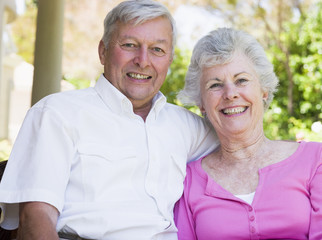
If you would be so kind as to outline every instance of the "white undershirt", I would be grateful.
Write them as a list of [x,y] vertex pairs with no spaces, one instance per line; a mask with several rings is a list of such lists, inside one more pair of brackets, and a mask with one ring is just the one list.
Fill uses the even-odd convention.
[[237,197],[241,199],[251,205],[255,194],[255,192],[251,192],[253,193],[238,195],[234,195]]

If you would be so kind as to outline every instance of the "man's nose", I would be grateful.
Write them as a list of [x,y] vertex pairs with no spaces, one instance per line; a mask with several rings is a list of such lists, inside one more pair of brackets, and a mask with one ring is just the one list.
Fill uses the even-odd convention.
[[138,49],[136,55],[134,59],[134,63],[138,66],[143,69],[144,68],[150,65],[150,59],[149,52],[147,48],[142,47]]

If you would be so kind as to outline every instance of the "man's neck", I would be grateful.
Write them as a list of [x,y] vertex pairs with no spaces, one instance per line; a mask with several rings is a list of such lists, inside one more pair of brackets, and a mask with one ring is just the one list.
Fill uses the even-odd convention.
[[152,106],[152,102],[150,102],[150,103],[138,106],[137,106],[133,104],[133,110],[135,114],[141,116],[144,121],[145,121],[150,111]]

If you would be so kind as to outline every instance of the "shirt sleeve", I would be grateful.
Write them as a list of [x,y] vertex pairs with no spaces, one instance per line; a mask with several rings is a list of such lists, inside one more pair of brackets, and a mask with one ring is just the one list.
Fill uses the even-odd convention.
[[53,109],[43,106],[38,106],[30,109],[21,128],[11,153],[0,187],[0,202],[5,203],[16,203],[32,201],[38,201],[45,202],[54,206],[61,212],[64,202],[65,191],[68,181],[71,164],[74,154],[74,146],[70,133],[70,129],[59,113]]
[[[318,240],[322,239],[322,164],[320,164],[311,182],[310,192],[311,196],[311,203],[312,207],[311,214],[311,220],[309,234],[309,239],[312,240]],[[320,158],[322,158],[322,155],[320,155]]]
[[[209,126],[206,121],[206,120],[194,114],[194,121],[188,124],[189,128],[189,129],[188,133],[191,135],[192,143],[189,156],[187,160],[188,162],[196,160],[208,154],[218,147],[219,143],[219,140],[214,129],[209,127]],[[194,128],[191,127],[193,126]]]
[[176,204],[174,210],[174,217],[176,225],[178,229],[178,240],[197,240],[197,237],[195,231],[195,225],[190,207],[189,206],[188,199],[190,187],[189,181],[190,179],[189,174],[188,172],[184,183],[184,192],[182,196],[178,202]]

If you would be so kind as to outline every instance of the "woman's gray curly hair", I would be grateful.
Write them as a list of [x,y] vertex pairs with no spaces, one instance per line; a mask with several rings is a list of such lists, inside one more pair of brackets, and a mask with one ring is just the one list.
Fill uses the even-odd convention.
[[212,31],[207,35],[200,39],[195,46],[192,55],[190,64],[186,76],[184,89],[178,93],[178,99],[185,105],[194,105],[201,106],[200,80],[203,68],[224,64],[230,62],[234,56],[234,54],[238,52],[243,54],[250,59],[258,76],[262,90],[267,91],[268,93],[268,97],[266,101],[264,101],[264,109],[266,110],[269,106],[277,89],[278,83],[278,79],[274,72],[273,66],[270,61],[269,61],[263,48],[260,44],[254,37],[243,31],[230,28],[219,28],[219,29]]
[[109,48],[108,47],[109,42],[116,27],[118,22],[125,23],[130,23],[132,20],[134,25],[141,24],[145,22],[159,17],[163,17],[169,20],[172,28],[172,56],[174,53],[174,49],[176,42],[176,28],[175,21],[170,13],[166,7],[162,4],[158,2],[151,0],[129,0],[127,1],[123,1],[107,14],[104,21],[104,33],[102,38],[105,48]]

